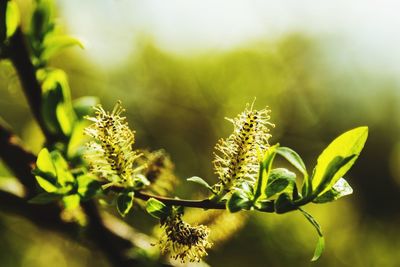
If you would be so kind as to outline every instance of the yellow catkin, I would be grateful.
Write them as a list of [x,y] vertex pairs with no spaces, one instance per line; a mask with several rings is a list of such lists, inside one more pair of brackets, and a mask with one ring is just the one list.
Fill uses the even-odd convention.
[[215,158],[213,162],[215,171],[219,178],[219,182],[214,187],[219,195],[223,195],[231,191],[234,187],[239,186],[242,182],[247,181],[251,183],[256,180],[259,167],[259,155],[269,147],[268,141],[271,135],[269,133],[269,126],[275,126],[269,122],[270,116],[269,117],[270,109],[255,110],[247,105],[245,110],[234,119],[228,119],[234,126],[234,132],[226,139],[220,139],[215,148]]
[[159,242],[160,249],[163,254],[169,253],[174,260],[179,260],[183,263],[188,261],[191,262],[200,262],[201,259],[207,255],[206,249],[210,248],[211,244],[208,240],[208,238],[210,231],[206,226],[202,225],[193,226],[187,223],[182,220],[182,214],[177,213],[171,215],[161,222],[161,226],[164,230]]
[[133,131],[131,131],[125,117],[120,115],[125,111],[122,107],[119,100],[111,112],[105,111],[101,105],[94,106],[96,116],[85,118],[94,123],[85,129],[85,134],[94,138],[94,141],[88,142],[85,157],[89,164],[90,171],[98,177],[103,180],[109,181],[109,185],[133,186],[134,182],[134,177],[137,172],[145,166],[134,167],[134,163],[137,158],[142,156],[132,148],[135,140]]
[[143,156],[137,160],[138,164],[146,164],[147,167],[143,170],[143,175],[149,180],[150,184],[145,190],[157,195],[161,195],[165,196],[173,193],[174,189],[178,184],[179,182],[178,178],[174,175],[174,165],[171,160],[168,154],[163,150],[150,151],[144,150],[142,152]]

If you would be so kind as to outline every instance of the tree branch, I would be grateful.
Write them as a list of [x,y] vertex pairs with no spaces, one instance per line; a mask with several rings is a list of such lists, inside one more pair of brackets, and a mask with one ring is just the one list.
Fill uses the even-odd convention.
[[[172,198],[161,196],[153,195],[142,191],[138,191],[132,190],[135,194],[135,198],[147,201],[148,199],[153,198],[158,200],[168,206],[178,206],[194,208],[209,209],[226,209],[225,203],[215,202],[209,199],[197,200],[192,200]],[[274,201],[270,200],[268,205],[267,205],[262,209],[258,209],[258,211],[271,213],[275,212],[274,207]],[[107,189],[117,192],[121,192],[127,188],[123,188],[116,186],[112,186]]]
[[27,197],[32,197],[34,190],[36,187],[35,179],[31,171],[35,166],[36,156],[22,147],[20,139],[13,133],[3,125],[0,124],[0,157],[4,162],[16,176],[19,181],[24,185],[27,192]]

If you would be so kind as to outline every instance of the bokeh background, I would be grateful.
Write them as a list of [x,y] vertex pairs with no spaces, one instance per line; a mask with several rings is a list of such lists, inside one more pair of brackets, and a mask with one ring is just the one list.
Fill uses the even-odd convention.
[[[293,148],[302,156],[311,172],[320,152],[335,137],[346,130],[363,125],[369,126],[370,136],[359,159],[346,177],[354,190],[354,195],[326,205],[311,205],[307,208],[322,225],[326,238],[326,251],[318,263],[309,263],[317,237],[313,228],[297,212],[283,215],[251,214],[245,227],[234,235],[230,241],[210,252],[207,262],[212,266],[400,266],[400,81],[400,18],[397,13],[400,6],[396,1],[303,1],[241,0],[234,1],[132,0],[61,0],[56,2],[59,21],[66,32],[82,40],[86,50],[70,49],[57,56],[51,64],[65,70],[68,74],[73,96],[96,95],[108,109],[120,98],[124,103],[130,125],[136,130],[137,148],[163,148],[169,153],[176,166],[177,175],[182,179],[196,175],[212,183],[216,181],[211,164],[213,148],[218,138],[228,136],[233,127],[223,118],[235,116],[244,109],[245,104],[254,100],[257,108],[268,106],[272,109],[272,121],[276,124],[271,141]],[[56,266],[108,266],[102,257],[71,241],[36,227],[20,218],[0,213],[0,265],[32,267]],[[43,139],[30,114],[16,74],[7,62],[0,62],[0,114],[23,139],[30,149],[37,152]],[[190,196],[198,187],[182,183],[177,191],[180,196]],[[17,1],[24,13],[25,24],[31,11],[32,2]],[[12,181],[6,167],[0,166],[1,183],[6,184]]]

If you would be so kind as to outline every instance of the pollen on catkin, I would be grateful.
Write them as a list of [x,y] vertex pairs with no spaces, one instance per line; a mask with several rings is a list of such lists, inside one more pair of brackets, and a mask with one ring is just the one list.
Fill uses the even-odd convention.
[[203,225],[193,226],[187,223],[182,220],[182,214],[177,213],[167,217],[161,222],[161,226],[164,230],[159,242],[160,249],[163,254],[170,253],[171,257],[176,260],[179,260],[183,263],[187,261],[194,262],[199,262],[207,253],[206,249],[211,247],[211,243],[207,240],[210,232],[207,227]]
[[214,187],[218,195],[223,195],[229,192],[236,187],[240,187],[240,184],[246,181],[252,184],[256,179],[259,168],[259,155],[269,147],[268,141],[271,136],[269,133],[269,128],[275,125],[269,122],[270,116],[269,117],[270,110],[266,108],[259,110],[255,110],[252,106],[247,105],[245,110],[234,119],[226,119],[234,125],[234,132],[226,139],[220,139],[215,148],[215,158],[213,162],[215,171],[219,178],[219,182]]
[[87,144],[87,148],[85,154],[85,158],[88,162],[90,171],[100,179],[110,182],[105,186],[110,185],[133,186],[134,182],[134,177],[137,172],[144,168],[144,166],[134,166],[134,161],[142,155],[132,148],[135,140],[133,131],[131,131],[125,117],[120,115],[125,111],[122,107],[120,101],[118,101],[111,112],[105,111],[100,104],[94,107],[95,113],[95,117],[87,117],[85,118],[94,123],[85,129],[85,133],[95,139]]

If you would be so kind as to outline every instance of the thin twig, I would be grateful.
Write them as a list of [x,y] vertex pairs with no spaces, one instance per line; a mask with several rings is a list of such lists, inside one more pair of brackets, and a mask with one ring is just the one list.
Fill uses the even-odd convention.
[[[135,198],[147,201],[148,199],[153,198],[159,201],[168,206],[178,206],[194,208],[209,209],[215,209],[219,210],[222,209],[226,209],[226,204],[223,202],[216,202],[209,199],[197,200],[180,199],[154,195],[141,191],[137,191],[133,190],[135,194]],[[262,209],[258,209],[258,211],[271,213],[274,212],[274,202],[271,200],[268,206]],[[116,192],[121,192],[128,189],[126,189],[116,186],[112,186],[107,189]]]

